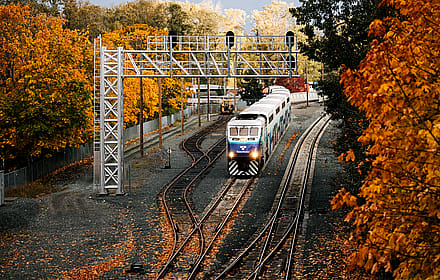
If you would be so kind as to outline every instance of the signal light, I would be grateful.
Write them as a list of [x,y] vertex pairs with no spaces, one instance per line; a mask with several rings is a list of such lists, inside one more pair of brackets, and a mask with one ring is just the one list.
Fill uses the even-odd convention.
[[228,31],[226,34],[226,44],[229,49],[233,47],[234,45],[234,33],[232,31]]

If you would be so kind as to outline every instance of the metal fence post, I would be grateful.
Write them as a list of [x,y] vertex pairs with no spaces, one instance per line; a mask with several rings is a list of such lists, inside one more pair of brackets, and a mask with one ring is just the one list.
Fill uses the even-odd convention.
[[4,172],[2,169],[0,172],[0,206],[4,205],[4,191],[5,187],[4,180]]

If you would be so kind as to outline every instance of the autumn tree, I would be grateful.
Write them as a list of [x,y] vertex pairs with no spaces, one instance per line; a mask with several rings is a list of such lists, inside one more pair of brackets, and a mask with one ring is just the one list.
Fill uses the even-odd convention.
[[222,30],[225,34],[228,31],[233,31],[236,36],[243,36],[245,31],[246,16],[246,12],[244,10],[238,9],[225,9],[224,12],[224,19],[222,22]]
[[[125,49],[147,49],[147,36],[154,35],[168,36],[167,31],[141,24],[127,27],[119,30],[104,34],[102,38],[104,47],[105,45],[110,49],[114,49],[119,46]],[[140,79],[128,78],[124,80],[124,120],[127,126],[135,125],[139,123],[140,107]],[[176,112],[180,109],[181,101],[181,82],[180,78],[177,79],[165,78],[162,81],[162,106],[164,114],[171,114]],[[158,117],[158,87],[157,80],[152,78],[142,78],[143,106],[143,119],[150,120]],[[192,84],[184,82],[184,98],[183,103],[185,104],[190,93],[189,89]]]
[[110,27],[105,24],[109,16],[107,10],[99,6],[90,4],[90,2],[81,2],[74,0],[64,0],[64,6],[62,12],[62,18],[66,19],[66,27],[72,30],[76,30],[87,31],[91,41],[99,35],[104,33],[110,30]]
[[[361,266],[374,273],[383,270],[392,272],[397,279],[438,279],[440,275],[440,107],[440,32],[440,2],[435,0],[384,0],[380,5],[390,5],[396,9],[396,14],[373,22],[370,26],[370,35],[375,38],[366,57],[357,70],[347,70],[342,77],[344,92],[352,104],[364,112],[370,123],[358,140],[368,147],[368,152],[374,156],[374,161],[358,197],[341,190],[333,202],[335,207],[347,204],[353,208],[346,218],[353,220],[355,229],[352,233],[352,240],[357,249],[351,257],[351,264]],[[347,152],[346,157],[353,158]]]
[[291,93],[294,92],[303,92],[307,91],[305,78],[301,76],[300,77],[284,78],[276,78],[274,84],[286,87]]
[[90,140],[90,132],[92,124],[91,99],[91,74],[92,56],[90,44],[85,36],[81,36],[77,33],[63,28],[63,20],[43,14],[32,16],[29,6],[11,5],[2,5],[0,9],[0,132],[0,154],[3,159],[25,159],[30,155],[39,156],[45,153],[63,148],[80,144]]
[[36,15],[42,13],[56,17],[59,16],[60,11],[63,4],[62,0],[1,0],[0,5],[12,5],[12,4],[24,6],[26,5],[29,6],[31,15]]
[[213,6],[212,3],[206,2],[202,2],[198,4],[191,3],[187,1],[187,2],[181,4],[183,9],[189,17],[188,23],[191,25],[187,33],[189,35],[215,35],[221,32],[221,27],[225,21],[231,20],[233,19],[223,17]]

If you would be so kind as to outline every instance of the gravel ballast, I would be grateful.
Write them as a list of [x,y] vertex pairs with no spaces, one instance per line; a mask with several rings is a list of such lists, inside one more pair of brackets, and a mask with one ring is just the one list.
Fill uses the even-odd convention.
[[[190,159],[180,148],[181,141],[198,130],[197,125],[186,131],[183,137],[179,134],[165,140],[162,148],[154,147],[146,149],[146,155],[142,158],[137,154],[127,161],[131,167],[131,187],[124,196],[98,196],[94,194],[91,180],[92,168],[89,168],[87,175],[68,182],[63,182],[64,191],[32,199],[17,199],[9,202],[0,209],[0,232],[1,238],[0,279],[54,279],[66,277],[76,278],[97,275],[102,279],[145,279],[145,275],[128,275],[124,272],[133,262],[142,264],[147,274],[151,276],[160,268],[157,264],[164,263],[164,252],[170,248],[163,230],[166,225],[158,198],[160,191],[172,178],[190,164]],[[300,135],[323,111],[323,107],[318,104],[312,104],[308,107],[300,106],[293,110],[293,119],[262,175],[258,180],[251,195],[234,223],[231,234],[227,234],[217,255],[218,266],[226,264],[236,252],[240,250],[265,221],[271,208],[292,151]],[[320,234],[320,226],[326,223],[337,224],[341,215],[332,220],[322,215],[333,215],[331,211],[322,210],[316,211],[314,205],[329,207],[328,201],[335,190],[329,187],[339,168],[330,144],[337,129],[331,125],[322,138],[323,146],[319,148],[315,170],[315,181],[312,188],[317,188],[317,196],[312,192],[310,200],[310,217],[307,223],[307,235]],[[214,165],[198,187],[193,192],[193,202],[199,216],[228,179],[226,157],[222,156]],[[225,132],[215,132],[202,144],[203,148],[207,148],[222,136]],[[312,244],[303,243],[300,257],[311,258]],[[172,149],[170,169],[164,169],[168,159],[167,149]],[[313,271],[313,266],[308,267],[301,263],[303,272]],[[152,141],[149,136],[146,141]]]

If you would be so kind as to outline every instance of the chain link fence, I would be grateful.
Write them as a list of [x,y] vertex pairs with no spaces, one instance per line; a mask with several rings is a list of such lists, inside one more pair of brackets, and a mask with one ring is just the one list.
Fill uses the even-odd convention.
[[29,184],[45,176],[58,169],[78,161],[89,158],[93,155],[92,148],[92,144],[84,144],[78,147],[69,148],[62,151],[49,158],[40,160],[32,163],[29,166],[18,169],[8,173],[4,173],[3,177],[4,179],[4,189],[13,188]]
[[0,171],[0,206],[4,205],[4,196],[5,198],[4,193],[5,188],[4,181],[4,171]]

